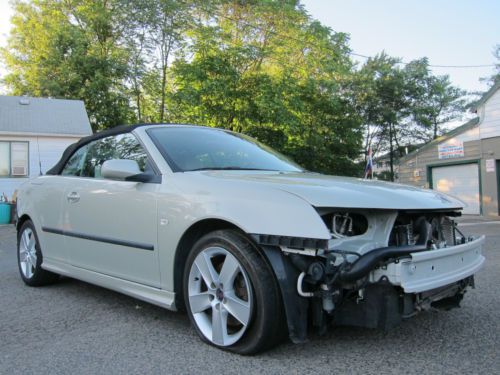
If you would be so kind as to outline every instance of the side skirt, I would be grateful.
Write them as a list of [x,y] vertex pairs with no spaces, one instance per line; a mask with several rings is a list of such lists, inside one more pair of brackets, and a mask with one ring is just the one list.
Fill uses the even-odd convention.
[[175,293],[151,287],[99,273],[73,266],[63,262],[48,258],[44,258],[42,268],[61,275],[73,278],[119,292],[124,294],[141,300],[170,310],[177,310],[175,304]]

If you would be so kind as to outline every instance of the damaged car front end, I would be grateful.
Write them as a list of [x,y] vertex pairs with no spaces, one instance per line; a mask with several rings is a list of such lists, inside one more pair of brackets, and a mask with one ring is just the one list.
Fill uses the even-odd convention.
[[280,283],[284,300],[290,337],[295,342],[303,342],[306,338],[309,321],[320,333],[325,331],[329,323],[387,330],[421,311],[435,308],[444,309],[458,307],[468,287],[474,287],[474,275],[482,266],[484,259],[481,253],[485,237],[466,236],[458,227],[453,218],[460,215],[459,210],[401,210],[316,208],[330,232],[331,240],[321,240],[263,235],[253,235],[254,240],[264,249]]

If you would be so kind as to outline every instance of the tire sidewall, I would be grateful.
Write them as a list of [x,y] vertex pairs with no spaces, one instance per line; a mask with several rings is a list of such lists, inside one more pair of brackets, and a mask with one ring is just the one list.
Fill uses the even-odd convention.
[[[256,268],[256,262],[264,260],[262,256],[244,236],[234,231],[217,231],[208,234],[197,241],[189,255],[186,264],[184,272],[183,289],[184,300],[189,318],[199,336],[206,342],[221,349],[242,354],[251,354],[259,350],[258,347],[262,346],[261,339],[262,334],[269,328],[265,328],[279,317],[275,316],[270,316],[269,309],[265,307],[267,302],[264,293],[268,288],[262,283],[263,279]],[[215,344],[205,337],[198,327],[194,319],[189,306],[188,289],[189,276],[194,260],[201,252],[210,247],[220,247],[229,252],[236,258],[243,268],[249,280],[253,301],[250,323],[242,337],[239,341],[232,345],[228,346],[220,346]],[[255,258],[256,256],[262,259]]]
[[[22,279],[26,284],[34,286],[38,285],[41,271],[42,271],[41,265],[43,261],[40,245],[39,239],[33,223],[29,220],[25,221],[18,232],[17,241],[17,258],[18,268]],[[35,248],[37,259],[33,274],[31,278],[27,278],[22,271],[20,261],[20,249],[21,237],[24,232],[27,228],[31,229],[36,242]]]

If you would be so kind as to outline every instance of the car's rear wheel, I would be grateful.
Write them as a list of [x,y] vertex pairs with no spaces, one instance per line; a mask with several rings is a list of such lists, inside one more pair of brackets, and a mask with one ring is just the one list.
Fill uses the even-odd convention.
[[283,337],[283,317],[280,293],[272,271],[263,256],[245,236],[233,230],[223,230],[210,233],[197,241],[188,257],[184,277],[184,298],[190,319],[202,340],[220,348],[242,354],[252,354],[271,347]]
[[33,223],[29,220],[25,221],[18,232],[18,253],[18,265],[22,280],[29,286],[39,286],[52,283],[58,280],[59,275],[52,273],[41,268],[43,258],[41,249],[37,234]]

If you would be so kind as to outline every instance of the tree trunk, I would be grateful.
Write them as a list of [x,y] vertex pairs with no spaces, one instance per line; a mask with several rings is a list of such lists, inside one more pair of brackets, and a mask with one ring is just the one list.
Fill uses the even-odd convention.
[[161,97],[160,116],[160,123],[163,123],[164,119],[165,109],[165,100],[166,92],[165,94],[166,88],[166,65],[165,63],[162,67],[162,76],[161,93]]
[[393,123],[389,124],[389,128],[390,148],[390,179],[393,183],[394,181],[394,169],[393,150],[393,129],[392,124]]
[[136,93],[136,101],[138,116],[138,122],[142,124],[141,102],[140,104],[140,93],[138,90]]
[[166,34],[164,31],[163,35],[162,56],[162,67],[161,65],[162,73],[161,96],[160,120],[161,123],[164,123],[165,113],[166,85],[168,62],[173,41],[173,36],[171,35],[168,36],[168,41],[166,38]]

